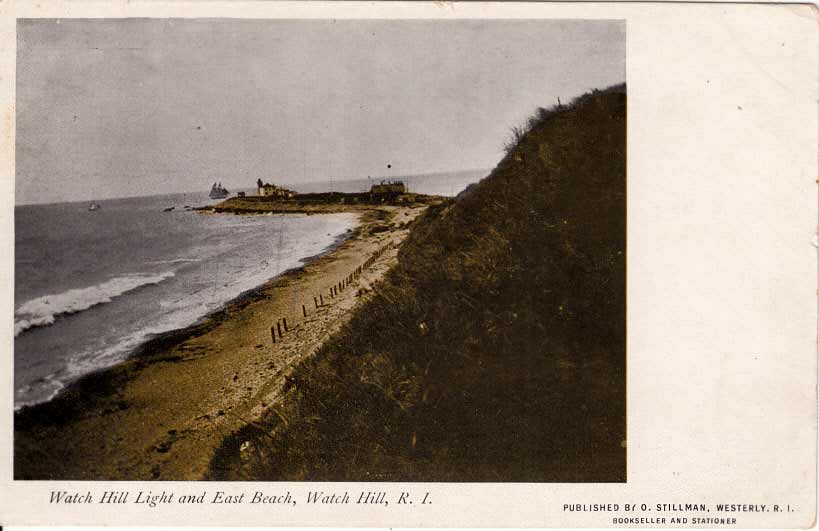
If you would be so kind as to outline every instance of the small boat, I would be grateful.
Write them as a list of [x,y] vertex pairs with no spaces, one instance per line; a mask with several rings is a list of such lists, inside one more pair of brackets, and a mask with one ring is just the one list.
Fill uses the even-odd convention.
[[214,183],[211,189],[209,196],[212,199],[219,199],[227,197],[229,195],[229,191],[221,185],[221,182],[217,183]]
[[173,206],[162,209],[164,210],[162,211],[165,212],[170,212],[174,210],[176,208]]
[[91,203],[89,207],[88,208],[89,211],[95,211],[100,209],[100,205],[97,203]]

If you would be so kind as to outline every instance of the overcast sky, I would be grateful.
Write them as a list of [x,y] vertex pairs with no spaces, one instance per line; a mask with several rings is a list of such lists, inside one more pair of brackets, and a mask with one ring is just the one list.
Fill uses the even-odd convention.
[[297,21],[185,19],[18,20],[16,204],[103,198],[205,190],[217,179],[231,189],[249,187],[259,178],[283,183],[494,167],[500,157],[510,126],[520,123],[537,108],[625,80],[625,24],[621,21]]

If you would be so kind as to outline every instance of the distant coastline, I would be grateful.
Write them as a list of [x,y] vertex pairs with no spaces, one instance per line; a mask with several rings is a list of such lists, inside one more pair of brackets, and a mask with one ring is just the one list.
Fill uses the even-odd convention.
[[[283,180],[281,184],[301,194],[331,192],[354,193],[366,192],[371,185],[382,180],[402,180],[407,183],[410,192],[449,197],[453,197],[468,185],[488,175],[491,168],[450,171],[440,171],[417,174],[363,177],[355,176],[333,179],[320,179],[306,182],[289,179]],[[185,204],[200,206],[207,202],[217,204],[224,199],[207,199],[208,183],[203,181],[202,189],[177,192],[169,191],[146,195],[104,196],[91,195],[84,197],[58,201],[32,201],[15,203],[15,207],[44,206],[62,204],[85,204],[115,201],[124,201],[160,195],[164,195],[177,198],[178,209]],[[234,197],[241,191],[251,196],[256,194],[255,189],[250,182],[236,183],[231,182],[228,186],[231,192],[228,198]]]

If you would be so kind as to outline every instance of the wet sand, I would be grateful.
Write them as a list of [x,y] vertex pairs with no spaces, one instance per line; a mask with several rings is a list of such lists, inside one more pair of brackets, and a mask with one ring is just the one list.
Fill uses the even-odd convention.
[[[157,339],[129,360],[97,377],[109,389],[87,406],[61,419],[54,418],[62,400],[64,405],[87,399],[78,388],[35,414],[31,410],[17,419],[15,435],[15,479],[195,480],[204,478],[214,452],[225,436],[259,418],[264,409],[279,400],[287,376],[294,366],[311,354],[349,318],[352,309],[367,296],[359,294],[381,278],[394,262],[398,246],[410,230],[398,226],[415,218],[424,208],[378,207],[392,219],[382,220],[371,211],[360,215],[361,223],[351,237],[331,252],[252,291],[195,326]],[[355,280],[333,298],[329,290],[382,248],[389,248]],[[282,317],[287,319],[288,331],[273,344],[270,330]],[[313,298],[322,296],[325,304],[317,309]],[[370,232],[376,226],[384,232]]]

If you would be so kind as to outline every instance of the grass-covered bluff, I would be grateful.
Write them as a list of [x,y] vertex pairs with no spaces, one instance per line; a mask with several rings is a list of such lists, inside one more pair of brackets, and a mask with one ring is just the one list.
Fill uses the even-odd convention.
[[454,199],[431,208],[415,223],[392,271],[346,326],[294,372],[284,402],[269,409],[263,419],[228,437],[210,466],[212,479],[356,481],[373,480],[432,481],[625,482],[626,208],[626,98],[624,85],[583,95],[569,105],[540,110],[524,128],[516,128],[506,156],[489,176]]

